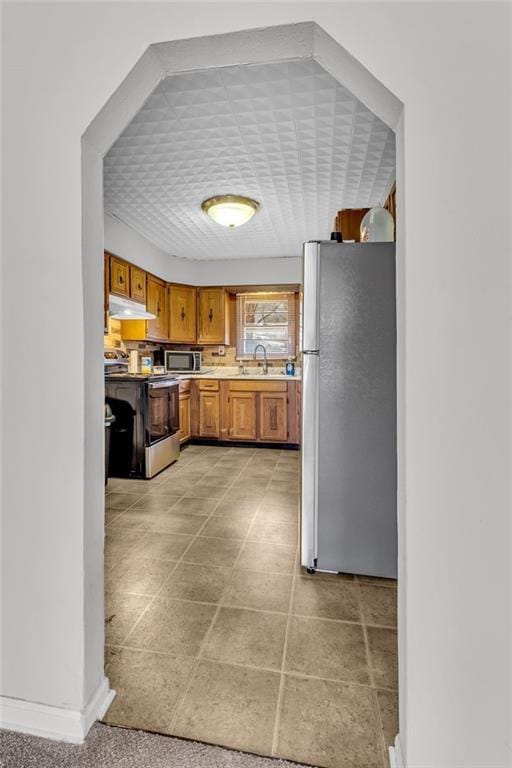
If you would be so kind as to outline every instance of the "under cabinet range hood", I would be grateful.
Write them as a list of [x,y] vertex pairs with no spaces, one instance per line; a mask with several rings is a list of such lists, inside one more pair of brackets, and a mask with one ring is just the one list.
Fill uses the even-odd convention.
[[155,315],[146,311],[145,305],[132,300],[119,297],[111,294],[109,297],[109,315],[111,319],[128,320],[150,320],[155,319]]

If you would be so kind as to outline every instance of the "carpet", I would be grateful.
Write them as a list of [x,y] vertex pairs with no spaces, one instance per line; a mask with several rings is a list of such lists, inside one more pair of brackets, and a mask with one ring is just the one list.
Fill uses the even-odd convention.
[[4,768],[297,768],[297,764],[278,759],[266,758],[199,743],[151,733],[108,726],[97,722],[91,729],[83,745],[75,745],[8,731],[0,731],[0,765]]

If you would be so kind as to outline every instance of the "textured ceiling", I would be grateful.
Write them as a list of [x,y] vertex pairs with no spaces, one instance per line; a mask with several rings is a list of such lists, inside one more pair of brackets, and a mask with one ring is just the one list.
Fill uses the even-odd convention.
[[[212,259],[297,256],[304,240],[328,238],[335,213],[341,208],[366,207],[382,203],[395,177],[395,138],[393,132],[316,62],[310,59],[265,65],[244,65],[186,73],[164,78],[107,154],[104,163],[104,208],[171,255],[193,259]],[[229,193],[247,195],[259,201],[262,207],[249,223],[231,231],[211,221],[200,209],[201,202],[210,196]]]

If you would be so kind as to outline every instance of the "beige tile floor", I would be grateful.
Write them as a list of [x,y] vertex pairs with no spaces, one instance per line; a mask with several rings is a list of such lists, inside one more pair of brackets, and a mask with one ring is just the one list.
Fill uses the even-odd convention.
[[388,765],[387,750],[397,731],[396,586],[394,582],[346,575],[304,574],[298,563],[299,452],[264,449],[190,446],[183,451],[179,461],[151,481],[110,479],[106,499],[106,638],[107,673],[117,695],[105,718],[108,723],[160,732],[327,768],[384,768]]

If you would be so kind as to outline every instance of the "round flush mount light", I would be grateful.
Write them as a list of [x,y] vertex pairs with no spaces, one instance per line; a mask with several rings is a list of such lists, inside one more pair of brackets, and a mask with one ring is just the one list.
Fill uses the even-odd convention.
[[228,194],[210,198],[202,202],[201,207],[204,212],[217,223],[228,228],[235,228],[248,222],[258,210],[261,205],[253,199],[247,197],[236,195]]

